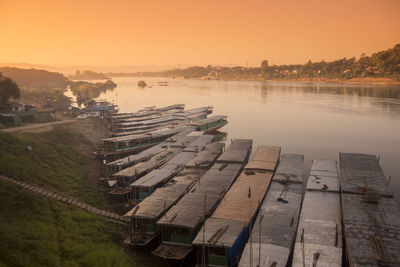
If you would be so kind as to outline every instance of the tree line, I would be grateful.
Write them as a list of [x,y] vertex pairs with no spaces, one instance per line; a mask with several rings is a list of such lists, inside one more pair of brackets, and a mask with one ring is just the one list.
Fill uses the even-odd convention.
[[322,61],[318,62],[313,62],[309,61],[305,64],[279,65],[270,65],[267,60],[262,61],[259,67],[244,67],[240,66],[230,67],[221,67],[208,65],[207,67],[195,66],[183,69],[174,69],[158,72],[144,72],[136,73],[132,76],[158,76],[169,77],[202,78],[219,79],[232,78],[255,79],[259,78],[264,79],[293,79],[316,78],[342,79],[363,78],[390,78],[400,80],[400,44],[397,44],[392,48],[375,53],[370,56],[362,54],[358,60],[354,57],[350,58],[344,58],[329,62]]

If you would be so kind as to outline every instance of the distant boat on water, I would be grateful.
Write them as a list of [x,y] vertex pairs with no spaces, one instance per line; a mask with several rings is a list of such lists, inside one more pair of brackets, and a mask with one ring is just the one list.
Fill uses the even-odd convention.
[[142,88],[144,88],[148,85],[147,84],[145,81],[141,80],[140,80],[137,85]]

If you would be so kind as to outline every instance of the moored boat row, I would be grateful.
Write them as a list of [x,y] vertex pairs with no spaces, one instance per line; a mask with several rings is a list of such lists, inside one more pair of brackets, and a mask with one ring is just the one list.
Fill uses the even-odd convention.
[[[303,186],[303,155],[283,154],[279,163],[280,148],[261,146],[248,163],[250,142],[246,140],[235,140],[220,157],[221,143],[212,143],[217,138],[207,135],[228,123],[225,116],[214,116],[207,118],[207,107],[184,111],[180,105],[163,110],[151,108],[132,114],[117,115],[112,118],[118,136],[103,140],[108,143],[106,152],[117,156],[115,161],[106,162],[110,180],[116,186],[114,194],[120,190],[132,204],[138,204],[124,215],[131,218],[130,236],[124,243],[134,246],[145,247],[152,251],[152,255],[171,264],[190,266],[319,266],[400,266],[400,211],[376,156],[356,153],[340,153],[340,163],[341,177],[338,173],[336,160],[314,159],[307,182]],[[129,156],[119,159],[126,151]]]
[[237,180],[233,184],[213,213],[206,221],[193,242],[197,249],[197,262],[199,265],[216,266],[232,266],[237,265],[243,248],[249,236],[253,223],[265,194],[269,186],[277,164],[279,159],[280,151],[280,147],[272,147],[260,146],[252,157]]
[[[240,173],[247,161],[251,151],[252,140],[233,140],[232,144],[226,150],[217,161],[217,163],[203,175],[193,189],[188,193],[163,216],[157,223],[161,229],[162,235],[162,243],[152,254],[171,262],[180,262],[186,258],[191,254],[193,257],[194,248],[191,243],[196,236],[206,217],[210,215],[231,185]],[[206,177],[213,177],[214,186],[210,188],[213,192],[204,193],[196,191],[196,186],[201,186],[208,178]],[[231,158],[230,162],[223,160],[225,158]],[[242,151],[239,155],[238,151]]]
[[197,181],[202,177],[209,167],[213,165],[216,159],[222,152],[224,145],[221,143],[212,143],[206,145],[192,160],[188,162],[180,173],[164,185],[156,190],[139,204],[127,213],[124,216],[131,218],[131,236],[130,234],[129,244],[135,246],[143,246],[149,249],[154,248],[153,246],[159,244],[160,238],[160,228],[156,224],[159,218],[168,211],[170,207],[176,203],[193,185]]

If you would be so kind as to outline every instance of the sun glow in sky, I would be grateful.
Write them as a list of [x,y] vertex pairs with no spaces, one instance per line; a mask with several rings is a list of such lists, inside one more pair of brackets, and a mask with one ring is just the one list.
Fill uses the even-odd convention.
[[271,63],[278,64],[304,63],[310,59],[315,62],[322,59],[326,61],[347,57],[358,56],[362,53],[368,54],[393,47],[396,43],[400,43],[400,0],[309,0],[305,1],[291,0],[153,0],[116,0],[112,1],[92,0],[69,1],[39,0],[0,0],[0,22],[1,28],[0,63],[13,62],[22,62],[36,64],[64,64],[106,66],[135,65],[228,65],[259,66],[262,59],[268,59]]

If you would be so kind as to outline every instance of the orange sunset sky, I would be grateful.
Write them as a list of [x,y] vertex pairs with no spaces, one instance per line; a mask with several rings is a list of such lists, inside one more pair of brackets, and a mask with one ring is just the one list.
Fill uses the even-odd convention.
[[368,54],[390,48],[400,41],[400,0],[317,0],[313,1],[279,0],[198,0],[128,1],[116,0],[112,1],[90,0],[70,1],[58,0],[0,0],[0,22],[1,28],[0,63],[29,63],[36,64],[109,66],[132,65],[229,65],[258,66],[264,58],[275,64],[304,63],[310,59],[315,62],[323,59],[327,61],[345,57],[359,56],[362,52]]

